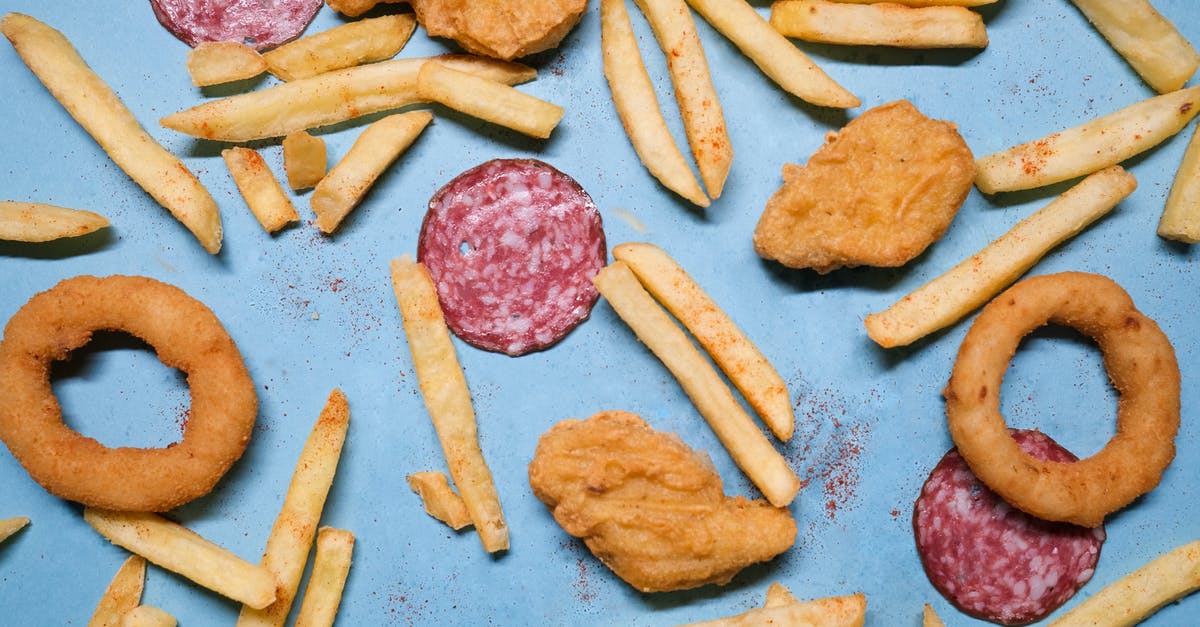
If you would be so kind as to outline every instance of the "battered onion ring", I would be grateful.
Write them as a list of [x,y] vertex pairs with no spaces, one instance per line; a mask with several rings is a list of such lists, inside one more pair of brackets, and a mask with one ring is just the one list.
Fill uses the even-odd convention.
[[[148,278],[119,276],[102,278],[83,276],[65,280],[49,290],[34,296],[9,320],[0,343],[0,437],[33,478],[55,496],[100,508],[131,511],[165,511],[206,494],[242,454],[250,438],[258,407],[254,387],[235,344],[210,310],[178,288]],[[162,448],[108,448],[66,426],[50,383],[51,362],[68,358],[71,351],[88,343],[96,330],[118,330],[139,337],[155,348],[163,364],[186,372],[192,400],[181,441]]]
[[[1180,375],[1173,347],[1154,321],[1139,312],[1126,292],[1107,277],[1083,273],[1065,273],[1026,279],[1001,294],[985,307],[963,340],[945,393],[949,431],[964,460],[985,484],[1017,508],[1039,518],[1091,527],[1100,525],[1107,514],[1118,510],[1155,487],[1175,454],[1174,440],[1180,421]],[[998,407],[1002,378],[1023,336],[1047,322],[1071,327],[1097,341],[1110,379],[1119,396],[1116,435],[1095,455],[1073,463],[1040,461],[1022,452],[1010,435]]]

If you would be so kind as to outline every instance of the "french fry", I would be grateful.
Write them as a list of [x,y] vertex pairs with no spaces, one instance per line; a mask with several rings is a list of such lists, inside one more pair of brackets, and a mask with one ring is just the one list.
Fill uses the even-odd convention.
[[985,48],[988,43],[986,28],[980,15],[962,6],[944,6],[912,7],[889,3],[871,4],[854,4],[822,0],[777,0],[772,4],[770,24],[782,35],[812,42],[852,45],[875,45],[917,49],[940,48]]
[[563,108],[519,91],[503,83],[431,62],[424,65],[419,72],[417,92],[421,100],[436,102],[476,118],[506,127],[536,138],[548,138],[564,114]]
[[882,312],[868,315],[864,322],[870,338],[884,348],[907,345],[962,318],[1014,282],[1054,247],[1072,237],[1112,209],[1137,187],[1135,178],[1117,165],[1089,176],[1039,211],[1021,221],[1002,236],[942,275],[930,281]]
[[441,444],[450,473],[469,512],[484,548],[489,553],[508,549],[509,535],[493,480],[479,445],[475,416],[465,378],[454,351],[432,280],[424,266],[406,255],[391,262],[392,281],[422,395]]
[[379,4],[386,3],[397,3],[405,1],[403,0],[326,0],[326,4],[332,9],[349,17],[357,17],[365,13]]
[[975,185],[986,194],[1035,188],[1067,180],[1112,166],[1153,147],[1177,133],[1200,112],[1200,87],[1194,87],[1140,101],[1115,112],[1034,141],[1021,144],[976,160],[977,175]]
[[299,215],[279,183],[259,153],[251,148],[241,147],[232,147],[222,151],[222,156],[246,204],[264,229],[269,233],[273,233],[287,225],[299,220]]
[[88,623],[88,627],[119,627],[125,613],[139,605],[144,587],[146,559],[138,555],[131,555],[122,564],[107,587]]
[[295,191],[314,187],[325,176],[327,169],[327,154],[325,141],[302,130],[290,133],[282,140],[282,150],[285,170],[290,187]]
[[787,441],[794,431],[794,415],[786,383],[758,348],[696,282],[661,248],[647,243],[625,243],[612,248],[613,257],[626,263],[642,284],[697,340],[778,438]]
[[262,55],[267,67],[272,74],[284,81],[290,81],[393,57],[405,46],[415,28],[415,18],[411,12],[364,19],[349,23],[284,44]]
[[777,582],[772,582],[768,588],[763,608],[767,608],[780,607],[799,602],[799,600],[792,594],[788,588]]
[[463,500],[449,485],[445,474],[437,471],[426,471],[411,474],[407,476],[407,481],[411,489],[421,498],[426,512],[431,516],[444,523],[453,529],[458,530],[472,523],[470,515]]
[[268,69],[267,63],[257,50],[243,43],[230,41],[216,42],[201,42],[187,54],[186,67],[194,86],[201,87],[215,85],[252,78],[261,74]]
[[1103,625],[1107,627],[1128,627],[1138,624],[1166,605],[1174,602],[1200,589],[1200,541],[1195,541],[1178,547],[1161,555],[1140,568],[1102,589],[1052,623],[1050,627],[1078,627]]
[[333,625],[340,603],[344,587],[351,565],[353,548],[355,540],[353,533],[346,530],[327,527],[322,527],[317,534],[315,558],[303,600],[294,627],[329,627]]
[[636,153],[649,172],[667,188],[700,207],[707,207],[710,203],[673,139],[660,110],[658,101],[638,48],[624,0],[601,0],[601,32],[604,71],[618,115]]
[[140,605],[129,610],[124,614],[120,623],[120,627],[173,627],[177,626],[177,620],[171,615],[159,607]]
[[944,623],[936,613],[930,604],[926,603],[924,606],[922,620],[922,627],[945,627]]
[[235,142],[286,136],[291,132],[316,128],[342,122],[373,113],[399,108],[419,102],[417,91],[417,76],[423,64],[432,59],[447,67],[482,76],[507,84],[518,84],[536,78],[536,70],[520,64],[466,55],[447,55],[438,57],[390,60],[327,73],[252,92],[209,101],[162,118],[160,125],[199,138]]
[[265,607],[275,600],[276,586],[274,574],[264,567],[250,563],[184,527],[155,514],[135,512],[116,512],[86,507],[84,511],[84,520],[109,541],[128,550],[165,569],[176,573],[206,588],[233,600],[259,607]]
[[340,389],[333,389],[300,454],[280,512],[275,521],[260,564],[273,574],[277,583],[274,602],[262,609],[243,605],[236,625],[244,627],[283,625],[291,609],[326,500],[336,472],[348,429],[350,414],[346,397]]
[[714,199],[720,197],[732,163],[733,151],[719,100],[715,91],[702,45],[689,9],[683,0],[637,0],[637,4],[648,20],[656,38],[667,59],[668,69],[689,145],[708,195]]
[[109,221],[104,216],[90,211],[65,208],[41,203],[10,201],[0,201],[0,240],[28,242],[44,242],[62,238],[76,237],[88,234],[109,226]]
[[30,520],[28,517],[14,517],[0,520],[0,542],[2,542],[29,524]]
[[216,254],[221,247],[222,229],[218,208],[211,195],[183,163],[154,140],[140,125],[134,116],[105,82],[94,73],[62,33],[27,15],[10,13],[0,19],[0,29],[25,63],[74,119],[85,129],[124,172],[189,229],[209,253]]
[[682,627],[748,627],[766,625],[809,625],[825,627],[862,627],[865,621],[866,599],[862,593],[851,595],[825,598],[804,602],[796,602],[751,610],[735,616],[690,624]]
[[835,0],[842,3],[863,4],[867,4],[890,3],[913,7],[944,6],[953,6],[974,7],[987,5],[995,3],[998,0]]
[[1182,88],[1200,66],[1200,55],[1171,22],[1164,17],[1146,0],[1071,0],[1075,5],[1109,43],[1151,87],[1160,93],[1168,93]]
[[645,290],[624,261],[616,261],[599,272],[592,280],[598,290],[643,343],[660,359],[677,380],[737,464],[760,490],[772,505],[784,508],[793,500],[800,487],[799,479],[737,402],[714,368],[700,353],[683,332]]
[[1200,128],[1194,131],[1176,175],[1157,229],[1158,234],[1162,237],[1188,243],[1200,243]]
[[779,33],[744,0],[686,0],[689,4],[748,57],[772,80],[789,93],[805,101],[821,106],[841,108],[858,107],[862,101],[831,78],[806,55]]
[[377,179],[416,139],[433,118],[428,111],[414,111],[389,116],[375,122],[364,129],[347,154],[318,182],[310,199],[311,205],[316,215],[316,224],[324,233],[332,233],[350,211],[358,205]]

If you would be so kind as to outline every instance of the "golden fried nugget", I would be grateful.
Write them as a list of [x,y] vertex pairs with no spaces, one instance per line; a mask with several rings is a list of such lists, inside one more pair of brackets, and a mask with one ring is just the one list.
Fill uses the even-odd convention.
[[510,60],[556,47],[569,31],[580,21],[587,4],[587,0],[512,0],[481,2],[470,0],[410,0],[418,21],[431,36],[452,38],[469,52],[505,60]]
[[592,553],[629,584],[643,592],[682,590],[713,583],[723,585],[746,566],[768,560],[792,547],[798,530],[789,510],[773,507],[764,501],[725,496],[720,478],[706,454],[694,451],[673,434],[655,431],[641,418],[628,412],[606,411],[583,421],[571,419],[559,423],[541,437],[528,471],[534,494],[552,510],[555,519],[569,534],[582,538]]
[[970,190],[975,172],[972,153],[953,123],[926,118],[908,101],[896,101],[870,109],[837,133],[832,133],[804,167],[786,163],[783,169],[784,185],[769,200],[752,238],[758,255],[794,268],[810,268],[822,274],[838,268],[865,265],[885,267],[900,266],[915,257],[944,234]]

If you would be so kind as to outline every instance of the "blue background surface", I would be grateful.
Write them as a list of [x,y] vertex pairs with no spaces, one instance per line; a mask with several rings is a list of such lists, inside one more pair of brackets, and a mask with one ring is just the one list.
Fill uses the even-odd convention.
[[[725,194],[706,211],[696,210],[660,187],[643,169],[620,129],[600,68],[598,2],[559,49],[532,58],[541,75],[520,89],[567,107],[565,116],[549,141],[535,141],[435,107],[435,121],[331,238],[317,233],[305,194],[294,197],[305,222],[269,237],[246,209],[219,156],[222,144],[196,140],[158,126],[156,119],[227,91],[193,89],[183,66],[187,48],[158,25],[146,1],[45,2],[4,0],[0,9],[30,13],[64,32],[156,138],[187,162],[220,204],[226,234],[220,256],[207,255],[188,232],[128,179],[63,111],[7,45],[0,45],[1,196],[94,210],[110,217],[112,229],[80,240],[42,245],[0,243],[0,320],[7,320],[30,296],[76,274],[140,274],[178,285],[213,309],[237,342],[258,388],[260,412],[250,448],[212,494],[172,512],[172,517],[253,562],[258,560],[303,442],[330,390],[339,385],[350,398],[353,424],[322,524],[352,529],[359,540],[340,615],[341,624],[672,624],[732,614],[760,605],[768,583],[782,580],[800,598],[866,592],[869,625],[917,625],[923,602],[931,602],[949,624],[978,624],[950,607],[927,582],[914,549],[909,511],[927,473],[950,446],[940,393],[968,323],[962,322],[907,349],[881,350],[867,338],[861,321],[974,252],[1060,193],[1066,185],[988,198],[973,190],[945,237],[904,268],[842,270],[826,276],[785,269],[757,258],[749,237],[785,162],[804,162],[831,131],[871,106],[906,97],[929,116],[955,121],[977,157],[1061,129],[1153,95],[1067,1],[1001,2],[983,9],[992,44],[984,51],[907,51],[798,44],[865,104],[846,113],[810,107],[782,93],[718,33],[697,19],[736,153]],[[404,475],[445,465],[420,397],[387,273],[389,259],[414,251],[425,204],[434,191],[462,170],[494,157],[541,158],[573,176],[592,194],[604,217],[609,243],[650,240],[669,251],[755,339],[788,382],[797,411],[797,435],[781,449],[807,485],[792,506],[800,530],[795,547],[773,562],[747,569],[728,586],[644,596],[623,583],[559,528],[528,488],[526,469],[539,435],[559,420],[613,408],[633,411],[712,455],[730,493],[757,496],[667,372],[602,301],[587,321],[551,350],[515,359],[455,343],[474,398],[482,442],[512,530],[512,550],[497,558],[484,553],[474,532],[454,533],[424,514]],[[1158,489],[1108,519],[1108,536],[1095,577],[1068,607],[1164,551],[1200,537],[1196,490],[1200,477],[1197,406],[1196,250],[1157,238],[1154,229],[1193,124],[1180,136],[1126,164],[1141,184],[1113,213],[1046,257],[1030,274],[1075,270],[1103,273],[1117,280],[1174,341],[1183,372],[1183,411],[1177,458]],[[0,546],[0,624],[84,624],[125,554],[82,523],[80,506],[48,496],[5,451],[0,451],[0,518],[28,514],[33,524]],[[55,386],[70,425],[108,444],[161,445],[177,438],[188,400],[185,381],[136,342],[108,333],[55,370]],[[1094,345],[1053,329],[1025,340],[1004,383],[1003,406],[1011,426],[1040,428],[1082,457],[1099,450],[1114,432],[1115,400]],[[150,568],[143,602],[167,609],[185,625],[232,623],[239,606],[157,568]],[[638,12],[632,11],[642,50],[676,137],[683,137],[661,54]],[[1200,42],[1200,9],[1190,0],[1155,1],[1192,42]],[[331,163],[344,155],[362,127],[356,122],[324,131]],[[1200,598],[1162,610],[1149,625],[1187,624],[1200,610]],[[400,57],[424,56],[453,48],[418,31]],[[255,143],[279,177],[283,166],[277,140]],[[323,8],[309,33],[337,24],[342,18]]]

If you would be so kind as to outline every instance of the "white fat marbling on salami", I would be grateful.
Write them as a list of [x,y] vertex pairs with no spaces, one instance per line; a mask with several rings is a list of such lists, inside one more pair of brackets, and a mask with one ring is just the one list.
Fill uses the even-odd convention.
[[244,43],[258,50],[274,47],[298,37],[312,20],[322,5],[324,0],[151,0],[151,6],[160,23],[177,37],[193,47],[203,42],[218,41],[232,41]]
[[539,160],[501,159],[490,161],[461,174],[434,195],[422,225],[417,257],[428,269],[436,287],[447,324],[458,337],[479,348],[519,355],[549,347],[589,316],[598,294],[590,280],[607,262],[607,252],[600,214],[589,196],[573,179]]
[[[1015,509],[979,481],[956,450],[951,449],[937,465],[925,483],[914,510],[913,522],[918,552],[931,583],[948,600],[965,613],[1000,624],[1019,625],[1036,621],[1062,605],[1092,577],[1105,536],[1103,527],[1088,529],[1068,524],[1043,521]],[[1076,457],[1039,431],[1012,430],[1013,437],[1024,451],[1036,458],[1053,461],[1077,461]]]

